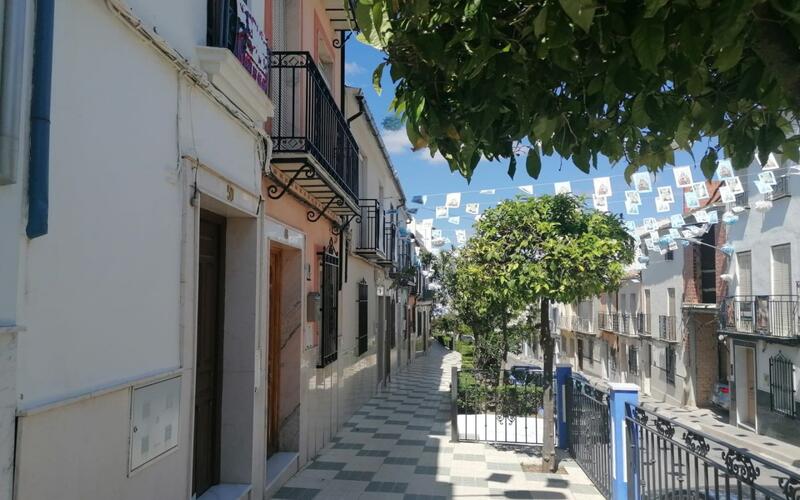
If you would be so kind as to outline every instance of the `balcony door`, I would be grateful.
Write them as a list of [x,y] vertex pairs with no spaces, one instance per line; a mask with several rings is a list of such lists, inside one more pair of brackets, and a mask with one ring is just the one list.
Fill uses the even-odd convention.
[[791,269],[790,260],[791,250],[789,244],[772,246],[772,274],[771,278],[772,294],[770,317],[770,329],[773,335],[790,336],[795,330],[795,325],[792,324],[797,313],[794,309],[794,304],[789,296],[793,294],[791,279]]
[[736,294],[742,297],[735,302],[735,307],[738,306],[739,310],[734,312],[736,320],[736,328],[741,331],[752,331],[753,326],[752,279],[752,257],[750,251],[737,252],[738,285]]

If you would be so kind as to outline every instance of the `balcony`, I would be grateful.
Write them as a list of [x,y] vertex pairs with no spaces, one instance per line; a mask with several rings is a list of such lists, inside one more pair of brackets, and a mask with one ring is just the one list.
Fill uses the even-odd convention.
[[369,259],[377,261],[384,260],[386,256],[385,238],[384,231],[384,214],[380,202],[375,199],[360,199],[360,222],[358,232],[358,237],[355,249],[355,253]]
[[628,313],[617,313],[619,329],[618,332],[624,335],[634,335],[633,324],[633,316]]
[[634,326],[636,334],[640,336],[651,336],[651,316],[648,314],[640,313],[634,316]]
[[659,339],[670,342],[677,342],[676,318],[673,316],[663,315],[659,315]]
[[726,332],[785,338],[795,338],[800,336],[799,317],[798,319],[800,297],[793,295],[764,295],[762,296],[734,296],[723,299],[720,308],[720,330]]
[[398,231],[396,223],[390,219],[388,221],[384,213],[383,247],[384,251],[383,256],[378,258],[377,262],[381,265],[391,270],[396,267],[397,262],[396,262],[398,251],[397,245],[398,239]]
[[600,329],[612,332],[620,332],[620,315],[615,313],[598,313],[598,324]]
[[571,327],[572,331],[580,333],[589,334],[594,334],[593,326],[591,320],[587,318],[583,318],[579,316],[572,316],[571,321]]
[[[359,191],[359,151],[355,140],[323,76],[308,52],[274,52],[271,56],[270,76],[272,101],[275,107],[275,114],[271,126],[271,134],[273,141],[273,171],[278,170],[275,176],[284,187],[284,191],[293,184],[319,203],[321,213],[343,216],[357,215],[361,213],[357,195]],[[277,187],[270,190],[270,196],[275,199],[281,196]]]

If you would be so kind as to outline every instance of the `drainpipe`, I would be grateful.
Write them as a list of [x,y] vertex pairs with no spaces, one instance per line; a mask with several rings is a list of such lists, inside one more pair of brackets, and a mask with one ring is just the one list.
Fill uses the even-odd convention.
[[50,120],[54,19],[54,0],[37,0],[33,60],[31,105],[30,114],[30,153],[28,191],[28,222],[26,230],[27,236],[32,239],[47,234],[48,230],[49,180]]
[[16,183],[17,160],[20,135],[20,115],[22,99],[24,55],[26,0],[6,0],[5,5],[2,48],[2,58],[3,64],[0,76],[0,186]]
[[356,95],[357,102],[359,107],[359,111],[347,119],[347,123],[349,127],[351,123],[351,122],[358,118],[359,117],[364,113],[364,104],[363,99],[364,99],[362,95]]

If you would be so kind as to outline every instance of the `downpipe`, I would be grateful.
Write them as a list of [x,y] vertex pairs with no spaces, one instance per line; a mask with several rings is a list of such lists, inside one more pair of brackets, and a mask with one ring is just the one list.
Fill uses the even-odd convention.
[[26,231],[28,237],[32,239],[45,235],[48,231],[49,191],[50,115],[51,103],[54,15],[54,0],[37,0],[35,26],[30,117],[30,154],[28,188],[28,219]]

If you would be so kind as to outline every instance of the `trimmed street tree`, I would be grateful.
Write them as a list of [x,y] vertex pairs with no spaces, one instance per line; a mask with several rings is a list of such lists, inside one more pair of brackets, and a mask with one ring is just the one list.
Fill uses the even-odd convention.
[[554,406],[552,385],[554,342],[551,336],[549,314],[551,302],[571,304],[618,288],[626,268],[634,259],[634,241],[626,231],[619,216],[587,209],[581,199],[568,194],[507,201],[487,210],[476,225],[476,234],[469,242],[470,251],[479,266],[494,271],[490,278],[497,284],[492,288],[499,289],[525,303],[540,302],[540,342],[544,355],[544,427],[543,460],[545,467],[552,471],[557,469],[554,436]]
[[[613,162],[627,161],[626,176],[642,167],[654,172],[674,162],[675,147],[689,151],[694,142],[709,139],[700,166],[709,178],[722,149],[738,169],[750,164],[756,149],[763,163],[771,151],[800,162],[798,123],[800,107],[800,2],[791,0],[450,0],[402,2],[394,0],[358,0],[356,14],[363,40],[386,52],[386,60],[374,72],[373,81],[379,90],[382,73],[387,64],[396,87],[393,106],[405,122],[407,133],[414,148],[430,147],[430,154],[441,153],[453,169],[470,178],[480,159],[510,159],[508,174],[514,176],[520,144],[541,144],[541,153],[571,159],[584,173],[597,166],[600,154]],[[526,172],[537,179],[541,168],[540,150],[527,148]]]

